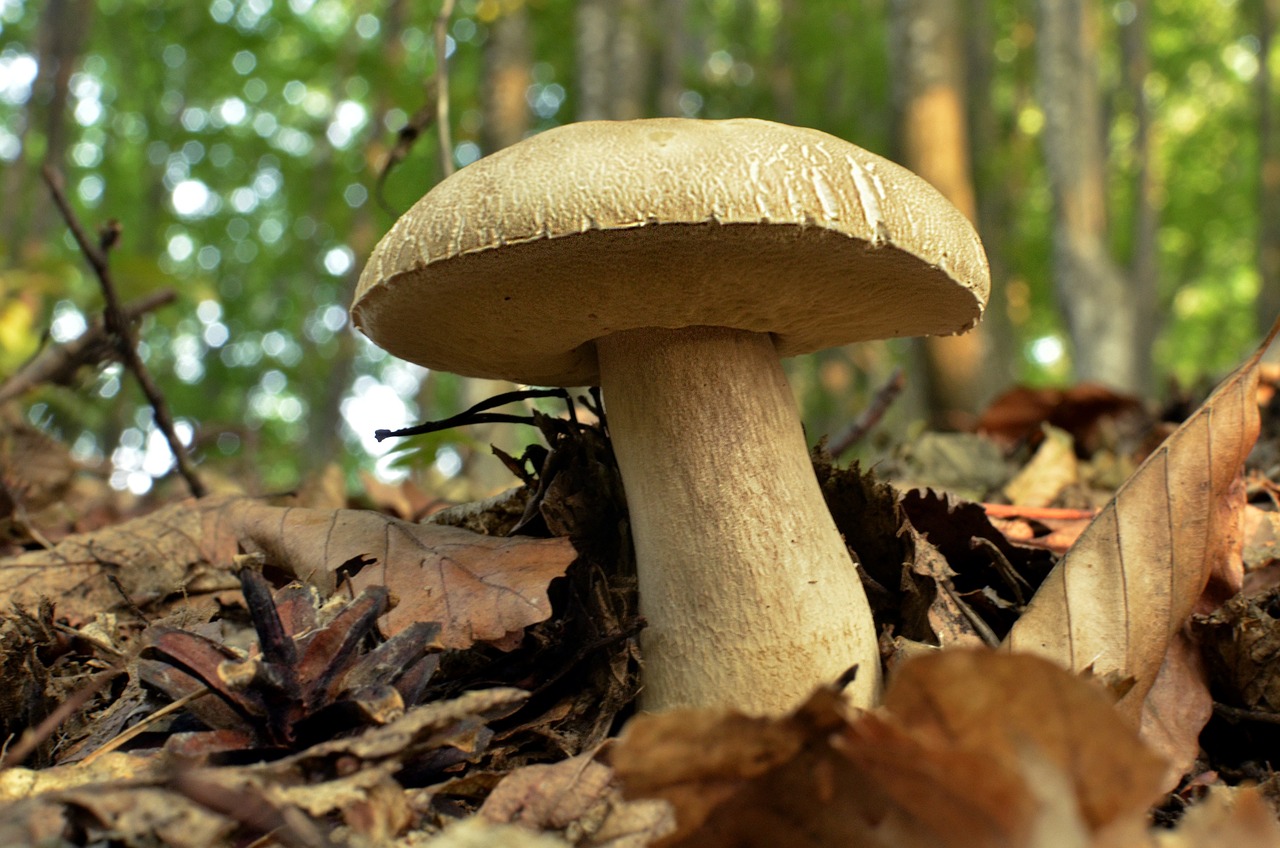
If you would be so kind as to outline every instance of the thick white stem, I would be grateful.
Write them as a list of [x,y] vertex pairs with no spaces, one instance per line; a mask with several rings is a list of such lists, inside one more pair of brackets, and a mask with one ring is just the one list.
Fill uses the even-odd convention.
[[601,378],[609,424],[625,488],[636,551],[641,609],[649,624],[641,636],[644,660],[642,708],[655,711],[685,706],[728,706],[754,714],[778,714],[794,708],[819,684],[831,682],[857,663],[859,672],[847,691],[852,703],[869,707],[879,694],[880,668],[874,624],[856,569],[826,507],[812,469],[795,403],[769,335],[719,328],[696,327],[676,330],[648,329],[621,332],[597,341]]

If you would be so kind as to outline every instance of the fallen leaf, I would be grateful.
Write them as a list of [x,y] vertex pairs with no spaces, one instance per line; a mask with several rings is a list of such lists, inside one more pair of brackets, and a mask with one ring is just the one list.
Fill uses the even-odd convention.
[[1166,788],[1176,785],[1180,777],[1192,769],[1201,753],[1200,734],[1213,713],[1213,698],[1210,692],[1208,671],[1199,643],[1182,630],[1175,634],[1154,683],[1145,700],[1139,730],[1142,739],[1168,762],[1164,784]]
[[595,806],[601,802],[612,778],[611,769],[594,759],[594,752],[588,752],[554,764],[539,764],[522,767],[508,774],[489,795],[481,809],[481,815],[495,823],[518,823],[535,830],[561,830],[581,819]]
[[136,604],[144,607],[167,596],[230,589],[239,585],[230,570],[232,556],[236,553],[236,539],[215,524],[209,527],[207,510],[215,511],[228,501],[220,498],[200,502],[199,509],[189,501],[166,506],[140,518],[92,532],[68,536],[51,549],[32,551],[0,560],[0,595],[15,603],[33,607],[44,597],[56,599],[58,614],[74,622],[91,619],[96,613],[119,606],[121,590]]
[[1197,617],[1193,625],[1203,645],[1204,656],[1210,667],[1216,693],[1221,701],[1231,706],[1280,714],[1280,587],[1256,593],[1238,595],[1209,615]]
[[1054,503],[1063,490],[1079,481],[1079,470],[1073,441],[1070,434],[1045,423],[1042,427],[1043,438],[1031,459],[1004,487],[1003,492],[1012,504],[1037,507],[1047,507]]
[[555,832],[583,848],[642,848],[675,829],[669,808],[660,801],[625,801],[609,767],[596,759],[596,751],[590,751],[556,763],[524,766],[506,775],[490,794],[479,811],[479,816],[496,823],[513,823],[538,832]]
[[1259,359],[1280,328],[1279,322],[1260,349],[1216,389],[1209,399],[1142,463],[1044,582],[1003,643],[1009,651],[1037,653],[1076,671],[1091,668],[1099,676],[1132,677],[1134,684],[1117,706],[1136,727],[1174,635],[1181,629],[1213,577],[1231,584],[1240,557],[1240,517],[1243,504],[1242,464],[1260,429],[1256,396]]
[[330,594],[341,579],[350,579],[355,592],[374,584],[386,586],[400,603],[383,621],[388,636],[417,621],[440,621],[444,647],[465,648],[477,641],[498,642],[551,615],[546,590],[551,580],[563,574],[576,555],[569,540],[484,536],[455,528],[406,522],[371,511],[288,508],[244,497],[211,497],[170,505],[141,518],[92,533],[68,537],[51,550],[35,551],[0,561],[0,594],[17,603],[33,606],[43,597],[57,598],[59,614],[77,620],[117,605],[120,599],[113,577],[133,602],[143,606],[168,596],[224,590],[238,586],[231,562],[241,548],[266,553],[270,564]]
[[446,648],[465,648],[478,641],[498,642],[530,625],[546,619],[552,611],[545,591],[551,580],[562,575],[576,556],[569,540],[486,536],[447,526],[411,523],[370,511],[346,510],[327,511],[274,507],[243,498],[229,503],[224,511],[237,530],[237,536],[268,555],[271,562],[301,580],[316,583],[327,593],[341,577],[349,580],[356,593],[371,585],[386,586],[398,602],[382,622],[388,636],[417,621],[437,621],[443,626],[439,641]]
[[704,848],[858,845],[891,848],[1090,845],[1105,836],[1118,846],[1124,838],[1142,837],[1148,805],[1158,797],[1163,765],[1115,712],[1107,692],[1041,658],[952,649],[907,662],[889,684],[884,709],[851,718],[839,696],[823,689],[792,715],[774,719],[749,718],[727,711],[684,711],[636,717],[627,727],[610,758],[629,798],[659,798],[673,805],[678,829],[658,845]]
[[1099,433],[1118,420],[1128,419],[1142,425],[1143,406],[1139,398],[1119,394],[1100,384],[1082,383],[1067,389],[1016,387],[1006,392],[991,403],[981,416],[977,430],[1004,445],[1012,445],[1027,439],[1033,439],[1044,423],[1066,431],[1075,443],[1081,445],[1086,455],[1091,455],[1098,449]]

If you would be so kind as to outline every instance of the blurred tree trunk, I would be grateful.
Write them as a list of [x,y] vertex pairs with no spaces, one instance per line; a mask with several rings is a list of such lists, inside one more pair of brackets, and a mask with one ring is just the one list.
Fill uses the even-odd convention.
[[[893,0],[890,15],[892,50],[897,86],[894,97],[899,111],[903,164],[931,183],[973,222],[977,219],[967,129],[963,33],[958,0]],[[968,423],[994,387],[987,385],[986,346],[984,324],[966,334],[952,337],[935,337],[919,340],[925,363],[925,394],[930,417],[936,426],[961,427]]]
[[579,0],[576,15],[575,47],[577,63],[577,105],[576,118],[580,121],[605,119],[609,117],[609,78],[611,67],[609,52],[611,39],[611,0]]
[[528,9],[522,2],[513,6],[505,4],[503,13],[491,23],[484,47],[482,89],[484,116],[482,130],[482,148],[487,155],[522,140],[529,128],[531,114],[526,96],[532,81],[532,51]]
[[[312,470],[319,470],[327,463],[340,461],[342,441],[342,422],[341,405],[355,378],[354,362],[358,347],[356,333],[347,331],[336,334],[337,349],[329,361],[323,393],[309,413],[306,449]],[[360,257],[344,279],[341,303],[350,304],[363,264],[379,237],[373,217],[374,203],[370,199],[355,212],[346,241],[355,256]],[[382,17],[381,33],[388,64],[393,67],[405,59],[401,36],[405,27],[408,3],[404,0],[391,0]],[[331,150],[309,186],[315,194],[310,204],[314,210],[323,210],[323,199],[333,178],[334,165]],[[385,91],[378,96],[375,109],[368,122],[369,131],[374,133],[374,144],[380,143],[375,135],[382,130],[384,117],[393,103]],[[353,32],[341,61],[349,67],[338,70],[341,79],[347,77],[357,62],[358,43]],[[328,144],[325,136],[319,136],[318,144]],[[277,297],[287,297],[286,291]]]
[[798,112],[795,72],[795,33],[799,26],[799,0],[780,0],[779,21],[774,34],[773,68],[769,76],[774,110],[773,118],[784,123],[795,124]]
[[580,0],[577,9],[576,47],[578,64],[578,120],[614,119],[619,120],[639,118],[649,114],[649,85],[652,50],[648,36],[651,11],[649,0]]
[[[482,147],[486,155],[516,143],[529,131],[531,114],[526,94],[532,82],[532,49],[530,22],[526,3],[502,3],[502,13],[491,23],[483,54],[482,89],[484,120],[481,131]],[[519,455],[524,446],[513,441],[518,435],[515,429],[507,425],[487,424],[468,428],[467,436],[475,441],[454,444],[462,464],[449,493],[467,499],[485,496],[515,483],[508,470],[482,446],[497,444],[508,452]],[[458,412],[492,396],[513,390],[517,386],[507,381],[483,379],[462,379],[458,388],[457,408],[441,408],[433,402],[431,385],[424,383],[420,398],[424,418],[438,418]],[[435,379],[460,380],[452,375],[433,375]],[[432,490],[440,490],[440,481],[433,481]]]
[[661,22],[663,35],[660,41],[658,93],[657,100],[659,115],[679,117],[685,113],[680,104],[685,90],[685,70],[686,60],[691,52],[688,28],[689,0],[662,0],[658,17]]
[[1125,85],[1135,121],[1135,133],[1132,145],[1136,170],[1132,230],[1132,247],[1129,266],[1133,300],[1137,314],[1133,345],[1137,355],[1135,360],[1137,385],[1145,389],[1152,388],[1154,377],[1151,356],[1141,353],[1153,349],[1160,326],[1160,318],[1158,230],[1159,226],[1158,195],[1161,189],[1153,151],[1151,111],[1146,93],[1146,84],[1150,69],[1148,43],[1149,0],[1132,0],[1133,17],[1121,27],[1121,44]]
[[1258,251],[1257,260],[1260,279],[1260,292],[1257,303],[1258,321],[1261,332],[1265,332],[1280,315],[1280,133],[1277,126],[1274,79],[1270,62],[1274,44],[1275,29],[1280,19],[1280,0],[1254,0],[1254,12],[1259,43],[1259,67],[1255,80],[1258,109],[1260,158]]
[[[38,69],[26,107],[20,138],[25,154],[24,163],[8,168],[3,185],[5,202],[1,205],[0,232],[4,233],[11,252],[10,261],[16,261],[28,240],[43,240],[49,230],[53,208],[39,176],[39,168],[46,163],[63,170],[69,139],[70,115],[68,111],[70,79],[88,40],[94,4],[91,0],[48,0],[39,21],[35,39]],[[45,143],[41,162],[34,161],[26,148],[30,130],[42,128]]]
[[988,348],[986,355],[990,383],[985,387],[999,391],[1019,378],[1020,354],[1011,321],[1007,288],[1010,264],[1005,234],[1011,229],[1008,158],[992,154],[1004,143],[998,116],[994,107],[996,25],[993,4],[988,0],[971,0],[968,8],[966,73],[971,160],[974,174],[977,222],[991,270],[992,286],[991,298],[983,320]]
[[1146,351],[1139,351],[1136,342],[1141,334],[1135,293],[1109,253],[1107,238],[1106,178],[1097,64],[1096,7],[1084,0],[1038,0],[1037,62],[1040,104],[1046,120],[1041,134],[1054,205],[1053,255],[1055,284],[1070,333],[1077,379],[1102,382],[1125,391],[1141,391]]

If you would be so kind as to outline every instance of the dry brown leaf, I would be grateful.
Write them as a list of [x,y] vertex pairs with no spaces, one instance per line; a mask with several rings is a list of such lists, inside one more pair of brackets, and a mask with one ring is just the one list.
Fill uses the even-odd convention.
[[915,735],[930,734],[964,751],[984,754],[992,764],[1016,773],[1029,744],[1069,780],[1085,824],[1095,831],[1126,815],[1141,814],[1159,797],[1164,765],[1114,713],[1112,699],[1100,688],[1065,673],[1056,665],[1028,655],[1003,656],[983,651],[948,651],[906,664],[887,692],[884,707]]
[[1003,492],[1012,504],[1037,507],[1047,507],[1054,503],[1063,490],[1079,482],[1079,470],[1073,439],[1069,433],[1044,423],[1041,428],[1043,439],[1032,458],[1004,487]]
[[1279,323],[1262,347],[1156,450],[1125,483],[1044,582],[1005,640],[1007,650],[1040,654],[1074,670],[1093,669],[1096,674],[1133,678],[1134,684],[1117,706],[1136,727],[1174,635],[1180,630],[1213,577],[1230,583],[1240,557],[1240,517],[1243,504],[1242,465],[1260,430],[1256,393],[1259,359],[1280,327]]
[[601,802],[610,785],[612,774],[608,767],[594,759],[594,752],[588,752],[554,764],[539,764],[522,767],[508,774],[488,796],[479,814],[496,823],[515,823],[537,830],[561,830],[582,819],[592,808]]
[[388,636],[416,621],[440,621],[444,647],[465,648],[477,641],[499,641],[551,615],[546,590],[551,580],[562,575],[576,555],[568,540],[485,536],[450,527],[406,522],[374,512],[277,507],[244,497],[212,497],[170,505],[139,519],[93,533],[69,537],[53,548],[0,560],[0,595],[33,607],[42,596],[57,598],[59,614],[76,620],[115,606],[121,599],[108,578],[115,577],[129,597],[141,605],[175,594],[225,590],[239,585],[230,570],[234,555],[242,548],[266,553],[271,564],[330,593],[341,576],[350,576],[356,593],[369,584],[386,585],[400,603],[383,622]]
[[[164,507],[143,517],[89,533],[68,536],[51,549],[33,551],[0,560],[0,597],[33,608],[43,596],[56,600],[58,614],[75,622],[92,618],[96,613],[116,607],[120,602],[120,591],[109,580],[114,577],[132,601],[143,606],[173,594],[226,590],[239,585],[229,570],[237,541],[215,522],[211,528],[204,508],[196,509],[190,501]],[[217,509],[226,499],[208,499],[210,506]]]
[[370,584],[386,586],[398,602],[382,623],[388,636],[417,621],[438,621],[442,626],[440,641],[444,647],[463,649],[478,641],[498,642],[550,616],[551,608],[545,591],[551,580],[562,575],[576,556],[569,540],[486,536],[447,526],[411,523],[371,511],[349,510],[328,511],[274,507],[244,498],[228,502],[223,517],[235,527],[237,536],[268,555],[272,563],[330,592],[339,576],[348,576],[356,594]]
[[955,649],[908,662],[890,684],[884,710],[848,720],[838,696],[823,690],[792,716],[760,720],[713,710],[637,716],[628,726],[611,759],[629,797],[653,797],[669,801],[676,811],[677,831],[658,845],[705,848],[856,845],[889,848],[1088,845],[1102,834],[1141,834],[1148,805],[1158,796],[1162,765],[1117,715],[1104,691],[1040,658]]

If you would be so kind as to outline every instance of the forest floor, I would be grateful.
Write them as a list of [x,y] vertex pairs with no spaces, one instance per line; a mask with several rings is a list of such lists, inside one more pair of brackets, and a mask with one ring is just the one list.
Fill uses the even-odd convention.
[[286,496],[259,499],[228,491],[190,499],[173,488],[140,506],[73,461],[66,447],[7,413],[0,424],[0,625],[0,844],[11,845],[847,846],[1243,846],[1280,844],[1273,765],[1280,754],[1280,377],[1253,357],[1199,405],[1187,400],[1160,410],[1098,387],[1008,393],[989,408],[976,433],[923,433],[874,471],[839,466],[820,446],[813,461],[834,519],[859,561],[876,618],[889,684],[880,708],[853,711],[828,687],[786,716],[756,719],[720,709],[637,715],[642,639],[623,495],[607,436],[600,424],[538,415],[545,443],[508,462],[522,484],[494,500],[445,508],[410,484],[349,494],[333,468]]

